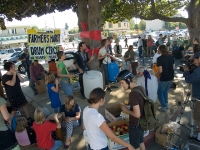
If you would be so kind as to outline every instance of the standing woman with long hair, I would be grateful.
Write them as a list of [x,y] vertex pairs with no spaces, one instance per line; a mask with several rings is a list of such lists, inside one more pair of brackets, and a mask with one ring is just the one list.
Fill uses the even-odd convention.
[[147,54],[146,55],[150,57],[152,57],[153,49],[152,47],[153,45],[154,40],[152,39],[151,35],[148,35],[147,44]]
[[160,45],[159,48],[158,48],[161,54],[162,55],[157,58],[158,73],[159,71],[160,75],[160,80],[158,86],[158,98],[161,104],[161,111],[167,112],[166,111],[167,108],[168,110],[168,91],[170,87],[173,82],[174,76],[174,58],[170,55],[168,53],[167,47],[164,45]]

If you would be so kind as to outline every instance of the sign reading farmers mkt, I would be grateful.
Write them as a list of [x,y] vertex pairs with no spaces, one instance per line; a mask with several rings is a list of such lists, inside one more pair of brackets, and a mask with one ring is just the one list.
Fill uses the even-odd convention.
[[28,33],[27,40],[28,40],[27,42],[29,47],[29,51],[30,59],[32,60],[36,60],[47,59],[45,60],[52,59],[56,59],[57,56],[56,55],[60,48],[61,47],[55,45],[60,43],[60,30],[56,30],[47,32],[38,32],[34,29],[28,29],[27,32]]

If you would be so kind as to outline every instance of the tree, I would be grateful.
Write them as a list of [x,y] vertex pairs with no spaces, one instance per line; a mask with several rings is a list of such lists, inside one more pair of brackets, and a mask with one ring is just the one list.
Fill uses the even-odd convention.
[[177,24],[173,22],[165,22],[165,29],[170,30],[172,30],[176,28]]
[[67,31],[69,27],[67,23],[65,23],[65,28]]
[[75,28],[69,30],[68,33],[70,34],[74,34],[79,32],[79,29],[75,27]]
[[[110,1],[103,9],[102,14],[101,12],[103,22],[106,21],[112,22],[116,22],[124,20],[126,18],[130,18],[134,17],[146,20],[150,20],[159,19],[168,22],[179,22],[184,23],[187,25],[190,36],[190,42],[191,42],[193,38],[197,37],[200,38],[200,4],[199,0],[175,0],[171,1],[167,0],[110,0]],[[183,18],[185,17],[179,16],[173,17],[174,15],[178,13],[178,9],[182,9],[186,10],[188,14],[188,18]]]
[[139,25],[137,24],[136,23],[134,28],[137,30],[139,29]]
[[[4,19],[11,21],[15,18],[15,19],[20,20],[23,18],[27,17],[31,17],[33,15],[42,16],[42,15],[50,13],[55,12],[55,10],[60,11],[64,11],[68,9],[72,9],[73,11],[77,13],[79,30],[82,31],[81,23],[84,22],[88,24],[88,31],[95,30],[101,30],[101,19],[100,15],[101,9],[111,0],[100,0],[102,1],[96,0],[26,0],[28,1],[20,0],[5,0],[1,2],[0,9],[0,26],[1,30],[6,28],[5,24]],[[82,39],[90,49],[96,48],[100,48],[101,44],[100,45],[101,42],[96,40],[90,39]],[[90,68],[100,70],[99,65],[99,60],[98,62],[96,55],[95,58],[91,64]]]
[[181,23],[180,21],[179,25],[179,29],[186,29],[187,27],[188,26],[184,23]]
[[130,30],[134,30],[135,26],[134,20],[132,19],[130,19],[129,22],[130,26]]
[[30,28],[37,30],[35,31],[40,32],[45,31],[43,29],[39,28],[37,27],[39,26],[33,26]]
[[141,30],[146,30],[146,22],[143,20],[141,20],[139,24],[140,31]]

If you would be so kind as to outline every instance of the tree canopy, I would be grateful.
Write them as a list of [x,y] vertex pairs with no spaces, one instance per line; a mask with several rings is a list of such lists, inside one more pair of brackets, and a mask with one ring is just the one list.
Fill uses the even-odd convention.
[[139,24],[139,29],[141,30],[145,30],[146,28],[146,21],[145,20],[141,20]]

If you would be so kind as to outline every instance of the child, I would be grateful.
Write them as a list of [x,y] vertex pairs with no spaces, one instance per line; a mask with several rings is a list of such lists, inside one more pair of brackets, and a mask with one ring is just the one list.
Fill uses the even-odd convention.
[[27,121],[24,117],[20,117],[18,118],[17,119],[17,123],[16,127],[15,136],[17,140],[19,145],[22,146],[26,146],[30,145],[34,143],[36,143],[36,135],[33,129],[27,125]]
[[[42,108],[38,107],[35,111],[34,113],[34,117],[35,121],[33,124],[33,128],[35,131],[37,139],[38,149],[56,150],[57,149],[62,146],[62,141],[56,140],[55,141],[52,139],[51,132],[56,130],[57,128],[61,128],[61,126],[57,117],[58,113],[50,115],[46,120],[46,117],[44,111]],[[54,119],[56,123],[49,122],[50,119]]]
[[88,101],[90,104],[90,106],[88,106],[84,109],[83,114],[83,120],[84,124],[83,128],[85,128],[87,132],[89,147],[92,149],[97,150],[108,150],[108,141],[106,136],[108,136],[113,142],[117,143],[126,147],[128,147],[129,150],[134,150],[134,148],[128,143],[117,137],[111,130],[106,123],[105,119],[104,118],[98,111],[99,107],[104,105],[105,101],[105,92],[103,89],[99,88],[96,88],[91,91]]
[[51,103],[51,107],[54,109],[54,113],[58,113],[59,111],[59,109],[61,105],[61,103],[58,92],[59,90],[58,81],[57,77],[56,79],[54,74],[49,72],[49,73],[46,74],[45,78],[45,82],[47,85],[48,93]]

